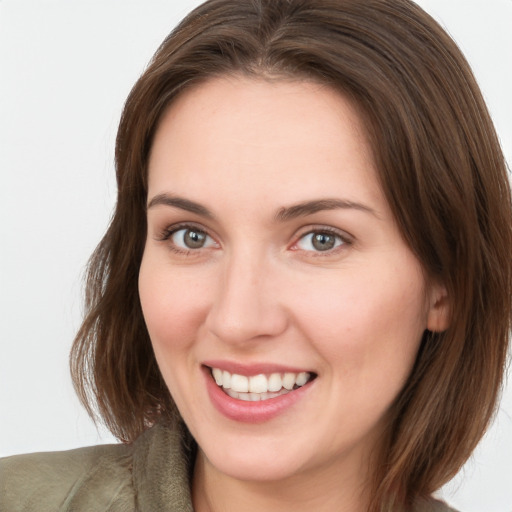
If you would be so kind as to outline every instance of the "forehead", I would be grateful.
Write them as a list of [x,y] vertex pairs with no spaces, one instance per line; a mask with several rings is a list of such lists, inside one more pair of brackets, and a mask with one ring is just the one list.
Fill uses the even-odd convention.
[[201,200],[211,191],[218,188],[235,190],[243,186],[248,196],[251,189],[261,200],[261,193],[277,195],[282,202],[306,200],[312,195],[328,196],[334,184],[339,186],[338,192],[350,199],[382,200],[372,156],[361,118],[352,103],[334,89],[313,82],[284,80],[274,81],[241,77],[224,77],[213,79],[187,90],[175,100],[162,117],[154,139],[149,162],[149,195],[165,192],[165,188],[182,188],[198,195]]
[[[336,136],[342,122],[350,131],[355,142],[361,145],[360,150],[367,150],[365,127],[353,103],[339,92],[325,85],[310,81],[286,79],[269,79],[230,75],[210,79],[193,86],[182,92],[171,104],[160,121],[157,133],[164,131],[169,135],[171,126],[175,123],[180,124],[174,135],[189,135],[188,128],[193,124],[193,132],[199,138],[216,128],[223,128],[218,134],[232,135],[233,142],[240,141],[243,134],[246,140],[250,139],[254,145],[261,143],[268,145],[271,134],[275,145],[292,143],[300,139],[311,144],[328,143],[332,136]],[[199,118],[202,122],[196,123]]]

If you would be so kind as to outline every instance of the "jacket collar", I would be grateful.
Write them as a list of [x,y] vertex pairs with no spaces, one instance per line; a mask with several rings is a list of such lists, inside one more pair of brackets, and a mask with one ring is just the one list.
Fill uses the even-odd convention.
[[187,448],[191,446],[193,442],[185,426],[177,420],[173,420],[172,424],[161,423],[154,426],[145,432],[133,443],[133,484],[137,501],[137,510],[146,511],[152,510],[164,512],[193,512],[190,490],[190,479],[193,449]]

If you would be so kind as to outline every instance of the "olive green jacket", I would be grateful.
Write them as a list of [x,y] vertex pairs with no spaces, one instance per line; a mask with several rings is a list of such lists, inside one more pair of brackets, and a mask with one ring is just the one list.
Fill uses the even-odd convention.
[[[193,510],[190,494],[188,452],[184,447],[183,437],[179,429],[156,425],[142,435],[132,445],[103,445],[61,452],[39,453],[9,457],[0,460],[0,512],[189,512]],[[436,500],[417,507],[413,512],[448,512],[452,510]]]

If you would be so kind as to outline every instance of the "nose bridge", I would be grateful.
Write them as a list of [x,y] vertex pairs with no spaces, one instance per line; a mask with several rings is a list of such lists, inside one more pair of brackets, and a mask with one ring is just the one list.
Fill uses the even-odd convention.
[[242,343],[258,337],[269,337],[276,336],[285,330],[287,322],[285,311],[280,303],[274,278],[275,274],[274,266],[264,251],[256,251],[247,247],[234,252],[225,259],[214,296],[214,300],[207,319],[208,327],[213,334],[224,341],[232,343]]

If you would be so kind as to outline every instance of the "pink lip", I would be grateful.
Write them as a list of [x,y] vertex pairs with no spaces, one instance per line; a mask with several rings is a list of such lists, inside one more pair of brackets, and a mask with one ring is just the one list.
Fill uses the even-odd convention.
[[220,360],[203,361],[203,365],[212,368],[217,368],[228,371],[228,372],[246,376],[252,376],[261,374],[284,373],[288,372],[293,373],[307,372],[309,370],[269,363],[242,364],[237,362]]
[[[205,378],[208,394],[213,405],[220,413],[229,419],[239,422],[248,423],[262,423],[270,420],[283,413],[290,408],[307,395],[312,386],[315,381],[310,381],[303,386],[286,394],[277,397],[262,401],[251,402],[234,399],[225,393],[215,382],[208,367],[204,366],[202,367]],[[297,370],[277,370],[272,365],[272,372],[267,372],[262,366],[258,365],[256,369],[252,369],[250,373],[242,373],[245,375],[256,375],[262,373],[273,373]],[[226,367],[221,365],[223,369]]]

